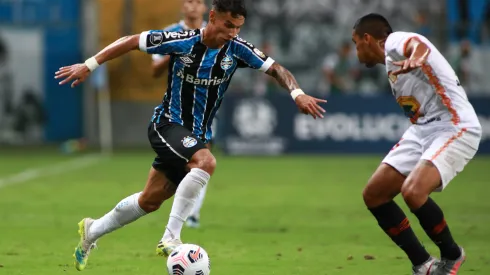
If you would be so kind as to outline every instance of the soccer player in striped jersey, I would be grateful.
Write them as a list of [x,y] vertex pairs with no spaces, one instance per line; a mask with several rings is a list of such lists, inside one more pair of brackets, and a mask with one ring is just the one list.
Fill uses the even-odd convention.
[[[206,13],[207,9],[206,5],[203,0],[182,0],[182,11],[183,19],[180,21],[165,28],[164,31],[173,32],[189,31],[189,30],[205,28],[207,23],[204,19],[204,14]],[[206,194],[208,183],[202,189],[190,214],[186,221],[186,225],[191,228],[198,228],[200,225],[200,214]],[[166,72],[169,67],[171,55],[152,54],[152,65],[153,77],[157,78],[162,76]],[[212,144],[212,140],[215,136],[213,131],[213,138],[205,145],[211,150]],[[213,122],[216,123],[216,118]]]
[[190,213],[201,190],[209,181],[216,167],[216,160],[206,145],[212,137],[211,126],[215,115],[219,108],[232,77],[237,69],[247,67],[260,70],[275,78],[278,82],[292,97],[299,110],[316,118],[322,118],[325,110],[319,105],[327,101],[309,96],[301,90],[294,76],[285,68],[251,44],[237,35],[245,21],[247,14],[243,0],[213,0],[213,5],[206,28],[180,32],[148,31],[119,39],[83,63],[60,68],[55,74],[61,85],[71,82],[72,87],[79,85],[101,64],[134,50],[139,50],[152,54],[170,55],[169,74],[167,91],[161,104],[155,108],[148,130],[149,141],[156,154],[144,191],[132,195],[119,202],[115,208],[99,219],[84,218],[79,224],[81,239],[75,250],[75,265],[78,270],[83,270],[86,266],[89,254],[96,241],[102,236],[134,221],[145,215],[158,209],[163,202],[175,194],[170,216],[163,236],[157,246],[157,254],[167,256],[181,243],[180,236],[183,225]]
[[[377,64],[384,64],[394,97],[412,124],[404,134],[399,143],[394,146],[384,159],[369,181],[363,192],[365,204],[376,219],[379,225],[396,244],[406,253],[412,264],[412,275],[456,275],[465,260],[465,252],[454,240],[441,208],[429,197],[433,191],[442,191],[456,175],[460,173],[477,152],[482,133],[482,129],[476,114],[456,74],[442,54],[438,50],[427,38],[419,34],[407,32],[394,32],[386,19],[378,14],[368,14],[357,21],[352,32],[352,38],[356,46],[359,61],[369,67],[373,67]],[[393,199],[401,193],[405,202],[416,217],[427,234],[440,249],[441,261],[431,257],[415,235],[405,214]]]

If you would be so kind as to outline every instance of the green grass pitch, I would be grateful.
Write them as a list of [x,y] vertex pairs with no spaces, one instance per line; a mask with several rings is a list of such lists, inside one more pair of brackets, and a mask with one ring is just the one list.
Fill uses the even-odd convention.
[[[184,228],[182,237],[184,242],[199,244],[207,250],[211,258],[213,275],[319,274],[378,275],[410,274],[410,264],[402,252],[385,236],[363,204],[361,193],[364,185],[383,156],[333,156],[231,157],[218,155],[218,169],[210,183],[202,214],[202,229]],[[17,275],[81,274],[73,268],[72,252],[78,240],[77,222],[85,216],[98,217],[114,207],[119,200],[142,189],[153,157],[149,152],[125,152],[82,168],[44,176],[0,187],[0,274]],[[443,208],[449,225],[457,241],[466,248],[468,257],[461,274],[489,274],[490,256],[490,204],[489,200],[490,158],[477,156],[444,192],[432,196]],[[165,275],[165,261],[154,254],[155,247],[163,232],[172,202],[167,200],[160,210],[100,239],[83,274],[152,275]],[[73,158],[44,151],[38,153],[10,151],[0,155],[0,181],[26,169],[49,167]],[[418,236],[433,254],[438,255],[437,249],[424,234],[414,216],[403,206]]]

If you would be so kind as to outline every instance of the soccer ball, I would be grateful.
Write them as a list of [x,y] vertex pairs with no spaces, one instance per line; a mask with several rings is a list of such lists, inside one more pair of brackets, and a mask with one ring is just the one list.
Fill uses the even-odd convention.
[[207,252],[201,247],[197,245],[193,244],[182,244],[175,249],[167,259],[167,270],[170,275],[210,275],[210,261]]

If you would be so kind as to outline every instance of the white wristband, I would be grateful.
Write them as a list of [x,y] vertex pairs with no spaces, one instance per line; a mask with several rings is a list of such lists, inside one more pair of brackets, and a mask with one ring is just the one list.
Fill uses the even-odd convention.
[[299,95],[304,95],[305,93],[300,89],[296,89],[294,90],[290,93],[290,94],[294,101]]
[[95,58],[96,57],[92,57],[90,58],[85,61],[85,65],[87,66],[90,71],[94,71],[98,66],[99,68],[99,64]]

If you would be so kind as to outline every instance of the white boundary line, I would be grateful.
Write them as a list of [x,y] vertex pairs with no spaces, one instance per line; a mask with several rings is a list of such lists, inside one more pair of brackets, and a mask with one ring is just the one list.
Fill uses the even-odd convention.
[[103,159],[103,156],[99,154],[91,154],[80,157],[51,165],[43,167],[27,169],[23,171],[6,177],[0,178],[0,189],[7,186],[23,183],[42,177],[49,176],[57,175],[80,169],[93,165]]

